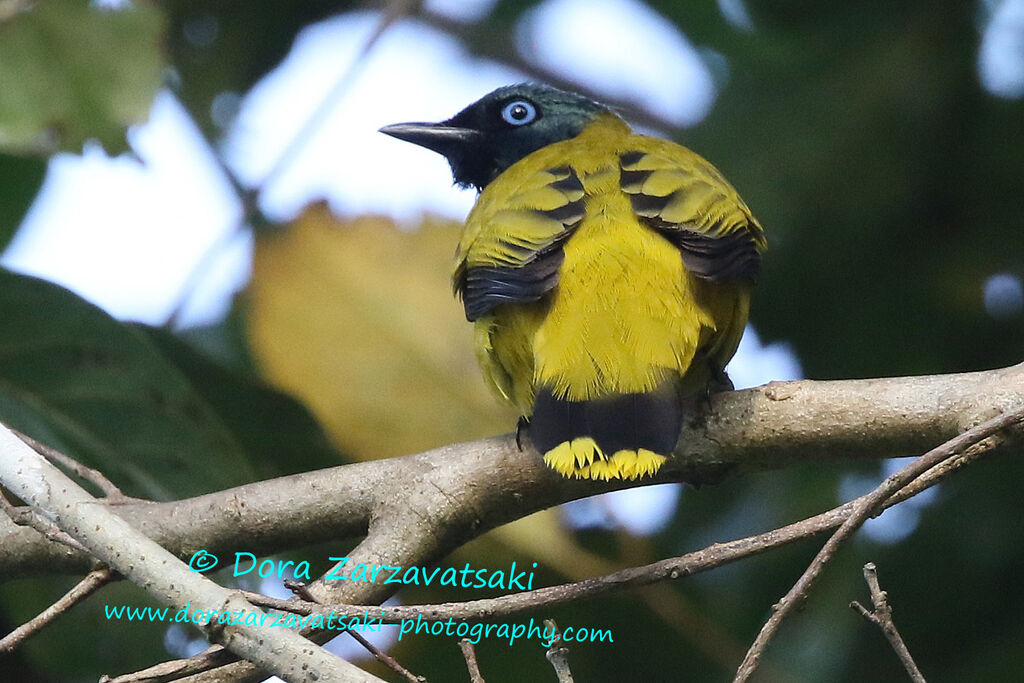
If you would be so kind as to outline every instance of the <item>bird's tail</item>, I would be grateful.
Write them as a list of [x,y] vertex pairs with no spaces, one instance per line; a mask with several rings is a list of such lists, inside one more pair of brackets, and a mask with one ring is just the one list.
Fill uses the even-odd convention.
[[530,437],[548,465],[567,477],[599,479],[631,479],[656,473],[676,446],[682,423],[682,405],[674,384],[667,382],[651,392],[622,394],[582,401],[572,401],[556,397],[548,388],[540,388],[537,393],[529,426]]

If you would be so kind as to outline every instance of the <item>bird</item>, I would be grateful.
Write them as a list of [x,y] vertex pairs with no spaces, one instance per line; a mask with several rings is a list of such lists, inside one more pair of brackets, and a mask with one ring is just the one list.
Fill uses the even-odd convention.
[[655,475],[676,448],[689,399],[732,387],[724,368],[737,349],[748,318],[751,292],[766,245],[764,230],[740,196],[713,165],[693,151],[670,140],[639,134],[612,108],[584,96],[535,82],[499,87],[445,121],[434,123],[411,122],[384,126],[380,132],[444,155],[456,185],[479,191],[456,250],[452,284],[474,329],[474,342],[484,378],[498,396],[518,409],[517,443],[524,428],[546,464],[565,477],[603,480],[636,478]]

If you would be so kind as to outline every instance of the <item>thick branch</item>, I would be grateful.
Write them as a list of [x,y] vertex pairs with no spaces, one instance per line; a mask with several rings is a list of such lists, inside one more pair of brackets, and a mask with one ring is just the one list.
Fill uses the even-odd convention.
[[[906,456],[917,454],[1024,400],[1024,368],[1023,364],[1000,370],[953,375],[824,382],[810,381],[779,383],[713,396],[711,415],[702,422],[685,425],[676,455],[656,477],[632,482],[597,482],[565,479],[544,467],[533,450],[518,451],[511,435],[443,447],[417,455],[338,467],[260,482],[181,501],[165,503],[131,503],[118,506],[118,515],[181,558],[203,548],[223,558],[238,550],[267,554],[323,541],[367,533],[372,518],[379,520],[392,505],[431,520],[442,532],[434,557],[495,527],[547,507],[615,489],[671,481],[710,482],[736,472],[778,468],[798,462]],[[89,558],[0,517],[0,576],[87,571],[92,568]],[[389,523],[391,541],[405,547],[408,531]]]
[[[864,449],[865,443],[923,442],[920,451],[932,446],[927,430],[954,436],[967,426],[1021,404],[1023,386],[1019,384],[1024,365],[1005,370],[954,376],[829,383],[804,382],[774,385],[716,397],[716,414],[705,423],[686,426],[683,436],[698,465],[674,461],[654,481],[666,481],[669,476],[692,482],[747,468],[745,462],[726,460],[727,455],[749,447],[766,455],[749,465],[750,469],[767,467],[769,463],[870,455]],[[367,538],[349,555],[351,564],[394,564],[406,566],[431,562],[490,527],[487,522],[497,518],[515,519],[534,509],[525,505],[559,493],[575,494],[579,486],[595,493],[608,489],[592,482],[569,481],[554,477],[558,488],[550,489],[550,480],[529,470],[537,461],[522,461],[508,442],[503,450],[498,440],[484,440],[481,452],[466,456],[455,447],[432,452],[416,458],[448,453],[450,463],[423,470],[412,483],[388,481],[385,503],[376,510]],[[383,585],[357,582],[319,582],[310,585],[320,601],[327,603],[369,604],[383,601],[392,591]],[[261,680],[261,672],[250,664],[241,662],[188,679],[193,683]],[[729,420],[738,418],[729,402],[740,398],[745,409],[759,408],[770,415],[736,425]],[[827,448],[832,435],[843,450],[824,454],[814,443],[814,437]],[[899,424],[925,430],[916,436],[900,436]],[[792,448],[800,457],[774,452],[763,444],[775,442],[780,449]],[[713,457],[718,452],[719,461],[700,462],[701,448]],[[881,436],[879,442],[861,420],[865,418]],[[331,636],[322,632],[309,635],[317,643]],[[821,418],[817,429],[800,421]],[[971,460],[966,453],[949,470]],[[901,402],[900,389],[912,392]],[[510,459],[523,469],[507,467]],[[754,446],[744,443],[744,437],[753,439]]]
[[[221,587],[189,569],[164,549],[134,529],[4,427],[0,429],[0,481],[13,493],[51,520],[109,566],[167,605],[177,609],[192,607],[220,612],[257,611],[239,593]],[[202,627],[208,637],[222,643],[233,652],[290,681],[380,681],[377,678],[315,646],[290,629],[267,629],[252,625],[219,625],[219,619]]]
[[[607,575],[497,597],[446,603],[386,606],[347,604],[337,604],[325,607],[317,603],[278,599],[247,591],[242,592],[250,602],[265,607],[304,615],[317,614],[339,618],[366,617],[388,624],[399,624],[404,620],[444,621],[450,619],[469,622],[492,621],[600,596],[610,592],[644,586],[663,581],[676,580],[704,572],[838,528],[868,499],[868,494],[819,514],[764,533],[731,541],[718,543],[688,554],[618,571]],[[935,485],[964,464],[972,462],[990,449],[977,449],[964,454],[953,466],[936,466],[884,501],[881,509],[887,509]]]

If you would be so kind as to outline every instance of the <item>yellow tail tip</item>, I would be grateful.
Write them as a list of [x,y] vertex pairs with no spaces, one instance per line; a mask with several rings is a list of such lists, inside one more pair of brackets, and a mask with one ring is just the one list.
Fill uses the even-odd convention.
[[584,437],[564,442],[544,454],[544,462],[550,467],[566,477],[607,480],[616,479],[634,479],[655,474],[668,458],[647,449],[627,450],[620,450],[610,457],[606,456],[599,446],[592,438]]

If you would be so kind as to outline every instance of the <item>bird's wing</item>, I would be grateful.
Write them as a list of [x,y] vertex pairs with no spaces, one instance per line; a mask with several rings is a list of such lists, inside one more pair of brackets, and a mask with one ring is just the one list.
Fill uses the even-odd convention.
[[461,295],[468,321],[476,320],[501,304],[537,301],[556,286],[563,256],[561,247],[585,216],[583,185],[575,171],[567,165],[539,170],[527,166],[505,173],[485,190],[470,215],[456,254],[456,266],[453,281],[456,292]]
[[640,220],[661,233],[680,249],[686,268],[699,278],[714,282],[739,281],[752,282],[759,271],[761,251],[766,247],[763,230],[739,195],[714,167],[700,156],[676,144],[658,139],[635,136],[636,148],[620,154],[620,184]]

